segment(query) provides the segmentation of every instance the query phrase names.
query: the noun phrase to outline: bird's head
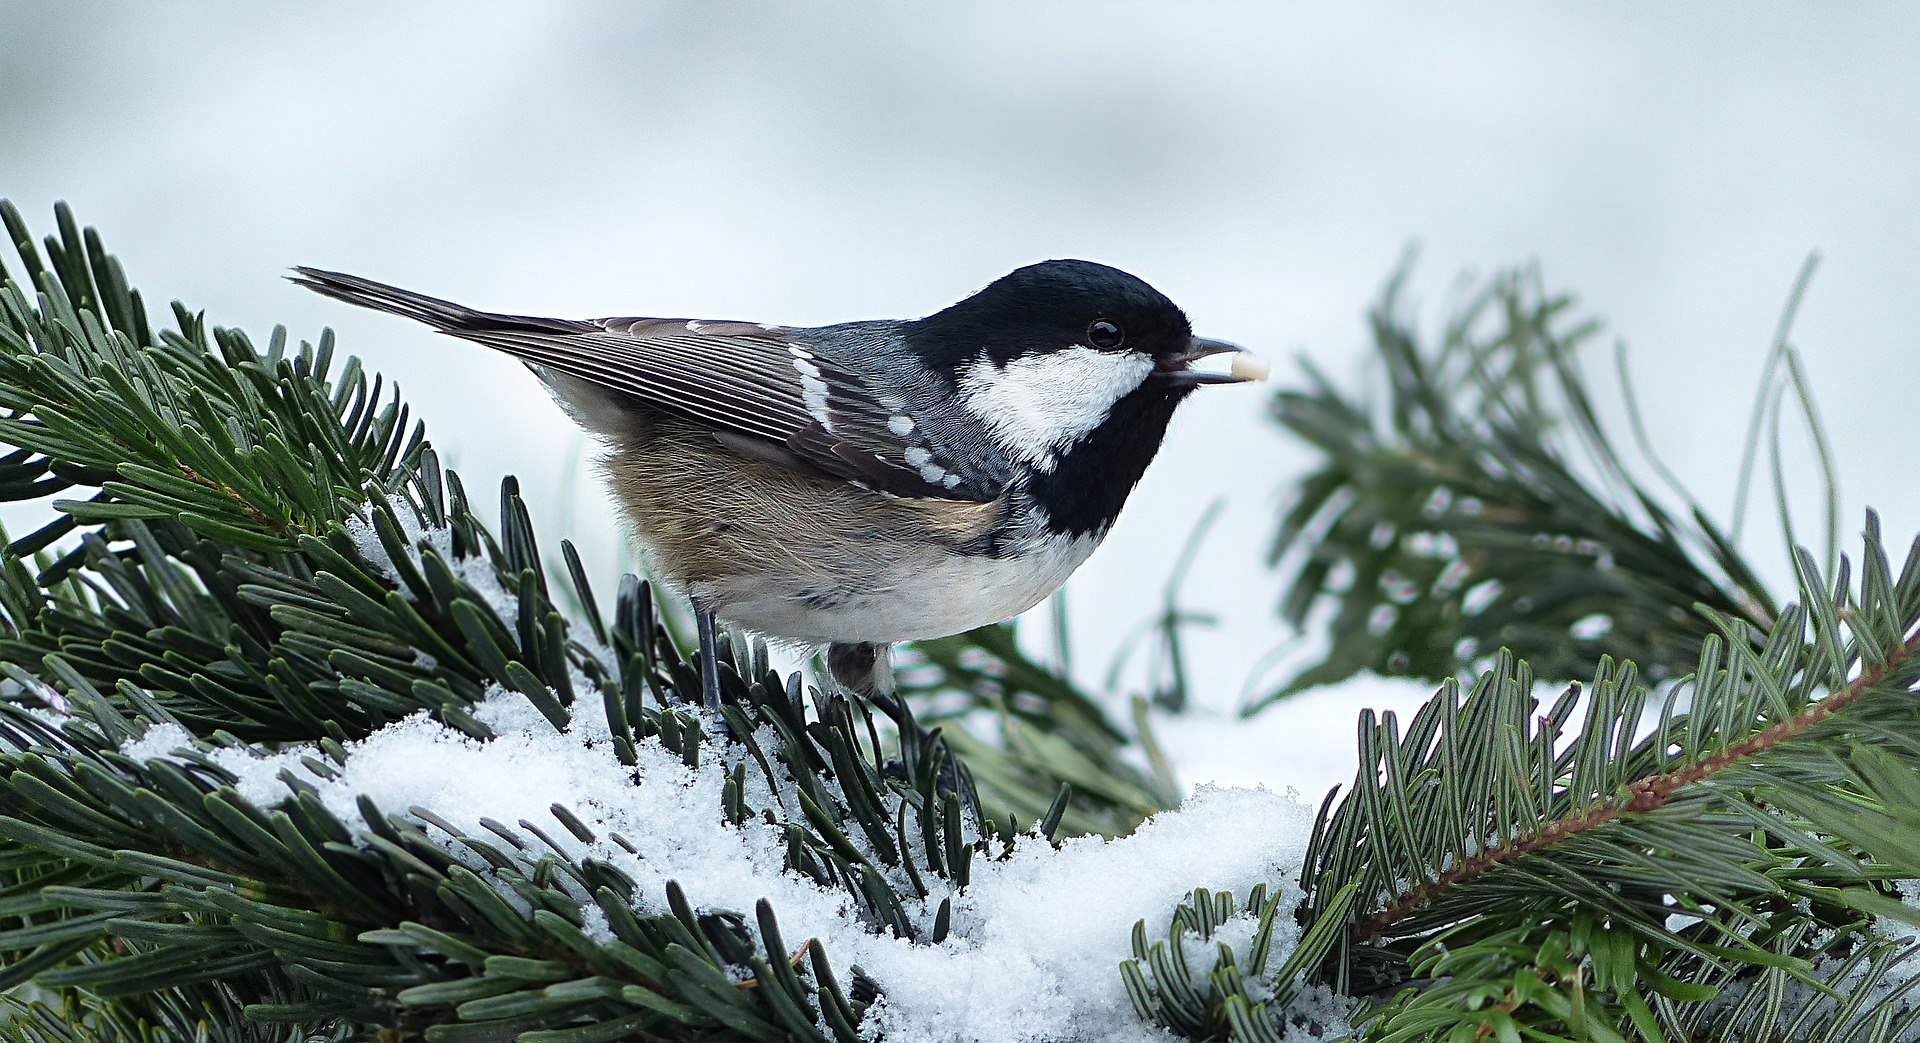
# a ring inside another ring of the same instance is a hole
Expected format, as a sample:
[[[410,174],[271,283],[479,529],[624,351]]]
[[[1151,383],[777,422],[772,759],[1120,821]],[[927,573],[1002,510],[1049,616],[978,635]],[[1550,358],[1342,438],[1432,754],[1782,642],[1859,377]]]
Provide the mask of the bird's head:
[[[1167,297],[1137,277],[1106,265],[1080,260],[1052,260],[1017,269],[959,303],[915,323],[912,338],[930,363],[962,371],[983,361],[1001,369],[1045,362],[1055,370],[1065,365],[1058,357],[1081,360],[1087,367],[1140,372],[1167,393],[1176,394],[1199,384],[1228,382],[1244,378],[1194,369],[1195,360],[1239,348],[1224,342],[1195,337],[1185,313]]]
[[[1087,526],[1104,527],[1155,454],[1175,407],[1198,385],[1256,379],[1257,369],[1237,363],[1231,370],[1202,370],[1194,364],[1205,358],[1239,350],[1236,345],[1194,336],[1184,311],[1141,279],[1111,267],[1082,260],[1053,260],[1018,269],[957,304],[908,326],[907,341],[931,369],[950,375],[957,398],[986,428],[1003,449],[1035,470],[1038,486],[1074,472],[1073,495],[1093,495],[1101,502],[1090,511]]]

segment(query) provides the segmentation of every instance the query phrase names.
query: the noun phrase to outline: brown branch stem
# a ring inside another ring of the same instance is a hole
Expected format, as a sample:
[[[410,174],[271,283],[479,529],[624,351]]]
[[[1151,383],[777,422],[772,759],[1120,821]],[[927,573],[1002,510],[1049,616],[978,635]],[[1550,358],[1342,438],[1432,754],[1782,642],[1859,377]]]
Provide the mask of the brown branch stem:
[[[270,530],[276,535],[284,537],[288,534],[288,526],[271,517],[232,488],[201,475],[194,468],[183,462],[176,462],[175,467],[188,480],[222,493],[231,500],[256,523]]]
[[[1369,940],[1453,888],[1494,869],[1560,843],[1629,814],[1656,811],[1679,789],[1703,780],[1739,762],[1801,734],[1840,711],[1920,648],[1920,632],[1915,633],[1841,690],[1811,704],[1798,713],[1754,733],[1719,752],[1670,771],[1640,778],[1627,785],[1624,795],[1605,798],[1578,811],[1548,822],[1531,835],[1488,850],[1451,868],[1433,880],[1412,889],[1354,927],[1355,940]]]

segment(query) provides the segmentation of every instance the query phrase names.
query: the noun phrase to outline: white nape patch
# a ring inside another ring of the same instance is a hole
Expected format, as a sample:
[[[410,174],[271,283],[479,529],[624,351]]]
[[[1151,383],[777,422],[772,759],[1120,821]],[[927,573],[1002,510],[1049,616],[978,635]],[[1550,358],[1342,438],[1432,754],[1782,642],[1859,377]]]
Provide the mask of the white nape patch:
[[[812,361],[814,357],[806,348],[793,344],[788,344],[789,350],[794,359],[794,365],[801,378],[803,401],[806,409],[830,434],[833,430],[832,415],[828,405],[828,387],[822,378],[818,366]]]
[[[887,422],[888,430],[898,436],[904,437],[911,434],[915,426],[914,422],[910,417],[903,415],[892,415]]]
[[[704,324],[697,320],[689,320],[685,323],[685,327],[689,332],[698,333],[702,330]]]
[[[984,422],[1002,447],[1042,470],[1052,470],[1060,453],[1100,425],[1116,402],[1139,387],[1153,369],[1152,358],[1136,352],[1111,352],[1076,346],[1039,355],[1020,357],[1001,368],[985,357],[970,365],[960,383],[966,407]]]

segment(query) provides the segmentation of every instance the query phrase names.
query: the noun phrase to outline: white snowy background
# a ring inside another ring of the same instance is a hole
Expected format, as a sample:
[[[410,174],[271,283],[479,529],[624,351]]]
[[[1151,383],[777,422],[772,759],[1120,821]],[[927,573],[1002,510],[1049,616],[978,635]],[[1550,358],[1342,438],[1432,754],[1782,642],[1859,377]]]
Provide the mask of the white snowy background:
[[[61,197],[104,233],[156,307],[175,296],[262,339],[276,322],[309,339],[331,324],[346,349],[399,380],[443,452],[485,498],[505,473],[519,475],[548,546],[571,535],[602,575],[626,560],[617,524],[584,463],[590,451],[525,370],[508,359],[294,289],[280,277],[294,263],[345,269],[491,309],[560,315],[667,314],[802,324],[929,313],[1018,265],[1062,255],[1097,259],[1139,274],[1183,304],[1202,333],[1241,341],[1273,357],[1284,383],[1298,351],[1345,378],[1365,357],[1363,312],[1410,241],[1423,246],[1414,297],[1436,321],[1458,274],[1538,259],[1551,286],[1573,290],[1631,348],[1648,425],[1671,465],[1724,520],[1754,384],[1794,272],[1811,249],[1825,257],[1796,329],[1842,465],[1845,533],[1874,504],[1898,543],[1920,528],[1920,431],[1912,421],[1920,347],[1920,9],[1910,5],[1074,3],[1010,4],[413,3],[312,5],[44,3],[0,1],[0,187],[43,233]],[[1243,725],[1232,714],[1255,663],[1288,636],[1271,613],[1279,584],[1261,565],[1278,491],[1311,460],[1263,419],[1260,390],[1213,389],[1191,404],[1112,537],[1070,584],[1072,630],[1083,680],[1100,681],[1119,637],[1148,615],[1184,538],[1212,500],[1228,502],[1188,584],[1188,603],[1223,615],[1222,628],[1193,635],[1200,706],[1159,726],[1186,782],[1264,783],[1316,793],[1351,773],[1353,712],[1417,703],[1421,689],[1369,680],[1310,695]],[[1749,550],[1776,585],[1787,580],[1768,495],[1749,519]],[[1803,534],[1817,526],[1817,482],[1798,443],[1790,447]]]

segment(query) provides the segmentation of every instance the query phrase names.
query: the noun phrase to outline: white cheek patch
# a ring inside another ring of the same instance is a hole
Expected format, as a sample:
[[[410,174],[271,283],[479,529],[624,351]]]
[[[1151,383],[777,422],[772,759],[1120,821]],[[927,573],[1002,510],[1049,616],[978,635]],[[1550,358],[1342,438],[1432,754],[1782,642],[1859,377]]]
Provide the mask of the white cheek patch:
[[[1153,370],[1152,358],[1136,352],[1112,352],[1077,346],[1039,355],[1016,358],[1002,370],[985,357],[970,365],[960,383],[967,408],[985,424],[1004,448],[1040,469],[1051,470],[1059,453],[1100,426],[1115,403],[1138,388]]]

